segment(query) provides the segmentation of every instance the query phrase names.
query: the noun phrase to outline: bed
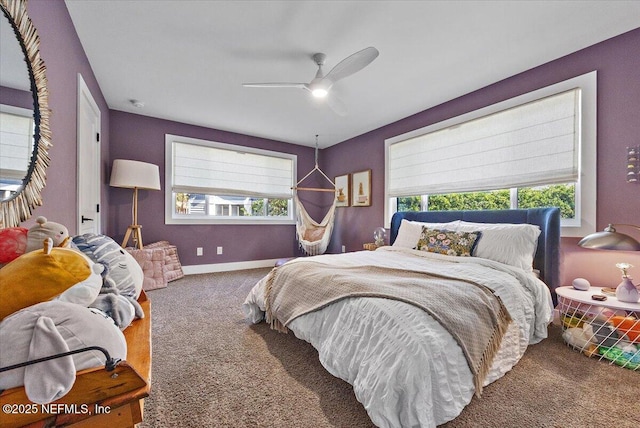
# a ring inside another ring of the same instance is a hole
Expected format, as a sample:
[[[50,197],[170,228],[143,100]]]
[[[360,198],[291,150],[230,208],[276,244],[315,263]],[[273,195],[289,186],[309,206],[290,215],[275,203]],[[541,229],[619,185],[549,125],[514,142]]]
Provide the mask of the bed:
[[[275,328],[285,331],[291,330],[297,337],[310,343],[318,350],[320,361],[331,374],[350,383],[374,424],[380,427],[433,427],[454,419],[483,387],[503,376],[519,361],[528,346],[544,339],[552,317],[554,289],[559,285],[559,264],[560,214],[556,207],[524,210],[395,213],[391,223],[390,245],[376,250],[298,258],[274,269],[253,287],[243,305],[244,314],[251,323],[267,321]],[[440,251],[443,241],[447,243],[446,251]],[[462,256],[469,251],[474,257]]]

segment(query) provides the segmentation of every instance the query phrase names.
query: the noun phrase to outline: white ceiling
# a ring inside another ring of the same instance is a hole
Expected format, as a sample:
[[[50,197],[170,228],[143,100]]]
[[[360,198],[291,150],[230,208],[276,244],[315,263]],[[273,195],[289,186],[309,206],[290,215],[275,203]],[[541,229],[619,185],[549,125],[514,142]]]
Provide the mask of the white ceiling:
[[[319,134],[320,148],[336,144],[640,26],[640,1],[175,1],[65,0],[72,20],[107,102],[112,109],[309,146],[315,144],[315,134]],[[242,82],[310,82],[317,68],[310,56],[319,51],[327,54],[325,72],[347,56],[369,46],[377,47],[381,55],[365,69],[337,83],[331,90],[345,102],[349,115],[341,117],[300,89],[244,88]],[[144,108],[133,107],[131,99],[143,101]]]

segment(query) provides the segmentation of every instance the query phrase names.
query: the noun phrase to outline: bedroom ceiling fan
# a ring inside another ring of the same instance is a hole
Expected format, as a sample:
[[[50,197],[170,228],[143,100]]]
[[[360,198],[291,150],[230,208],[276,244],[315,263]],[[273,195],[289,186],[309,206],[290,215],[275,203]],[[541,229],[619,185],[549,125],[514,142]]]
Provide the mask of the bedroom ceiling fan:
[[[345,116],[347,112],[346,107],[342,101],[333,94],[328,96],[331,88],[336,82],[349,76],[359,71],[371,63],[379,54],[378,50],[373,47],[368,47],[347,57],[340,62],[327,73],[325,74],[322,68],[325,62],[326,56],[324,53],[315,53],[312,58],[319,68],[314,79],[308,83],[293,83],[287,82],[265,83],[243,83],[243,87],[274,88],[297,88],[307,90],[316,98],[326,98],[329,107],[341,116]]]

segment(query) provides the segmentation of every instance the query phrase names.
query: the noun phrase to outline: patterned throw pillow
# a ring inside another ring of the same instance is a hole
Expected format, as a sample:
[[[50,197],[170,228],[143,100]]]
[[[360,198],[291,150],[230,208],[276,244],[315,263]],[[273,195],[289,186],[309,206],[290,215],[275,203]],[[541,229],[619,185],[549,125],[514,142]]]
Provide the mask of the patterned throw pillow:
[[[423,227],[421,236],[417,246],[417,250],[425,251],[447,255],[458,256],[471,256],[475,247],[481,236],[481,232],[477,231],[473,232],[458,232],[446,230]]]

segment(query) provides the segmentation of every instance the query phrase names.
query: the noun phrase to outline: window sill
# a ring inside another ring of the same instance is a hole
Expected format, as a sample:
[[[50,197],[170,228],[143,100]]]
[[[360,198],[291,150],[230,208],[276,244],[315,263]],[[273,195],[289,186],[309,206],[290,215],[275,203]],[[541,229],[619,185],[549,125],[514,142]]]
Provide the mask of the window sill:
[[[165,218],[165,224],[170,225],[294,225],[297,223],[292,219],[277,219],[255,218],[237,219],[239,218]]]

